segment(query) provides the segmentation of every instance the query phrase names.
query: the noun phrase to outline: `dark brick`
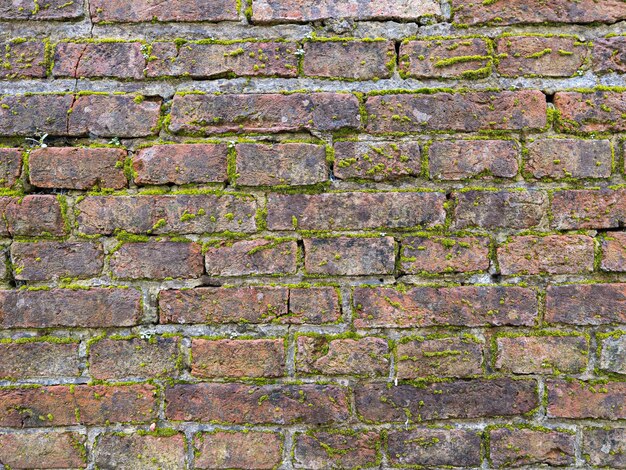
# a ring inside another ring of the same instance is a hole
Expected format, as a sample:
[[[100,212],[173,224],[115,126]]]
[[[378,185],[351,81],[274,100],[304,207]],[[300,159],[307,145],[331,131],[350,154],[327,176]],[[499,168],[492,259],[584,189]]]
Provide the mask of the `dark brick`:
[[[300,324],[304,323],[313,324],[319,324],[335,322],[341,317],[341,308],[339,302],[338,288],[330,287],[312,287],[308,288],[291,288],[289,294],[289,315],[284,317],[279,317],[275,320],[281,323]]]
[[[622,232],[611,232],[601,239],[602,254],[601,267],[603,271],[620,272],[626,271],[626,233]]]
[[[601,38],[594,40],[593,47],[593,70],[598,73],[626,73],[626,36],[618,36],[609,38]]]
[[[495,429],[490,431],[490,457],[493,464],[499,468],[506,467],[516,467],[530,465],[543,465],[556,466],[575,465],[575,436],[569,433],[544,429],[539,430],[509,427]]]
[[[294,274],[297,269],[297,254],[298,248],[295,240],[287,241],[274,241],[270,239],[240,240],[233,243],[227,242],[208,248],[205,255],[207,274],[215,276],[239,276],[285,274]]]
[[[304,239],[305,261],[305,269],[308,274],[341,275],[358,276],[362,275],[393,274],[395,265],[395,243],[393,237],[380,237],[378,238],[322,238]]]
[[[15,148],[0,148],[0,187],[5,187],[9,188],[14,186],[21,174],[22,156],[21,149]]]
[[[84,13],[82,3],[75,1],[70,3],[64,0],[49,0],[44,3],[36,3],[32,0],[2,0],[0,3],[0,19],[5,20],[67,20],[76,19],[82,17]]]
[[[334,175],[340,179],[359,178],[378,181],[392,180],[406,176],[418,176],[421,171],[421,154],[419,142],[391,141],[376,142],[356,141],[337,141],[334,146],[335,155],[334,168]]]
[[[3,359],[0,365],[0,376],[3,380],[37,378],[55,379],[69,377],[76,377],[80,375],[78,352],[78,342],[68,342],[67,344],[41,341],[23,342],[19,341],[0,344],[0,353]]]
[[[150,279],[183,278],[190,279],[200,277],[204,271],[201,245],[197,243],[175,242],[161,241],[163,242],[150,242],[124,243],[110,258],[110,268],[114,277],[124,279]]]
[[[560,323],[580,325],[598,325],[610,323],[626,323],[626,284],[594,284],[547,286],[545,322],[550,323]]]
[[[483,271],[488,269],[490,264],[489,257],[489,249],[490,241],[488,237],[410,237],[402,240],[400,264],[402,272],[410,274],[423,272],[436,273]]]
[[[373,431],[334,430],[329,432],[321,431],[313,431],[309,433],[298,433],[295,438],[296,442],[293,456],[294,460],[294,467],[298,469],[319,470],[331,468],[356,468],[373,467],[379,465],[381,458],[379,450],[382,443],[378,432]]]
[[[46,78],[46,72],[45,45],[43,42],[35,41],[12,40],[0,44],[3,54],[2,66],[0,68],[0,78],[5,79],[30,78]],[[0,5],[0,20],[2,13],[2,5]]]
[[[551,212],[553,216],[552,227],[559,230],[595,228],[597,229],[618,227],[626,218],[626,206],[624,202],[624,190],[606,190],[562,190],[553,192],[551,204]]]
[[[242,432],[224,431],[219,431],[198,433],[194,439],[195,468],[202,469],[219,469],[234,468],[264,470],[271,470],[277,467],[282,459],[282,436],[276,433],[266,432],[252,432],[247,430]]]
[[[5,95],[0,98],[0,136],[20,136],[35,137],[45,134],[63,136],[69,135],[68,126],[68,112],[75,97],[68,94],[33,94],[31,95]]]
[[[601,132],[610,131],[615,132],[626,131],[626,92],[608,91],[599,91],[591,93],[569,92],[556,92],[554,99],[554,104],[559,113],[558,128],[566,132]]]
[[[0,224],[0,234],[7,236],[20,237],[63,236],[67,232],[60,203],[60,199],[52,195],[27,195],[22,198],[0,197],[0,210],[4,224]]]

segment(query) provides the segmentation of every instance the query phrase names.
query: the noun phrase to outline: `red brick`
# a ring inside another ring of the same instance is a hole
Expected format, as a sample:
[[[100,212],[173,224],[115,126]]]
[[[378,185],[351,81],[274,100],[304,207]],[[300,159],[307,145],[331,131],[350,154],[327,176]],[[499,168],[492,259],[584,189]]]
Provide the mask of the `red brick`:
[[[148,435],[112,434],[103,434],[97,437],[94,458],[96,467],[100,469],[129,468],[140,469],[169,469],[184,468],[186,461],[186,452],[185,439],[183,433],[178,433],[171,436],[165,437]]]
[[[0,136],[17,136],[36,137],[44,134],[64,136],[69,135],[67,122],[68,118],[68,112],[75,97],[68,94],[33,94],[31,95],[5,95],[0,98]]]
[[[269,230],[336,230],[388,228],[433,227],[444,224],[445,218],[444,206],[445,198],[444,193],[426,192],[377,192],[373,193],[357,192],[343,192],[345,193],[305,194],[270,194],[268,198],[268,214],[267,221]]]
[[[595,39],[593,45],[593,70],[597,73],[626,73],[626,36],[615,36],[617,37]]]
[[[589,346],[588,341],[585,337],[577,335],[564,335],[546,333],[545,335],[530,335],[516,334],[512,336],[496,337],[496,350],[495,368],[503,371],[519,374],[553,374],[566,373],[575,374],[583,372],[587,365],[587,359],[589,352]]]
[[[611,176],[612,156],[612,149],[610,141],[604,140],[556,139],[539,139],[527,144],[527,158],[524,169],[535,178],[563,178],[567,177],[582,178],[607,178]]]
[[[85,436],[74,432],[55,431],[55,432],[20,433],[0,434],[0,461],[6,468],[17,469],[33,468],[42,469],[73,468],[84,468],[88,465],[85,460]]]
[[[511,237],[506,243],[498,247],[497,256],[501,274],[505,275],[520,274],[539,274],[543,273],[554,274],[572,274],[593,271],[594,267],[595,246],[593,238],[585,235],[560,235],[530,236]]]
[[[307,274],[340,275],[358,276],[362,275],[393,274],[395,266],[395,243],[393,237],[381,237],[377,238],[320,238],[304,239],[305,265]]]
[[[454,211],[454,227],[458,229],[472,228],[495,229],[499,228],[516,229],[529,229],[539,226],[546,216],[548,201],[546,193],[541,191],[523,189],[519,191],[515,190],[507,191],[490,191],[470,190],[463,192],[453,193],[456,204]]]
[[[0,224],[0,234],[7,236],[20,237],[63,236],[66,232],[66,228],[59,199],[52,195],[27,195],[22,198],[0,197],[0,210],[4,224]]]
[[[91,42],[87,43],[75,42],[62,42],[56,45],[53,58],[54,64],[52,75],[56,77],[87,78],[95,78],[106,77],[138,80],[143,79],[146,62],[143,53],[144,46],[139,42]]]
[[[40,4],[35,3],[31,0],[16,0],[18,1],[3,2],[0,6],[0,19],[5,20],[67,20],[74,19],[84,16],[83,4],[79,2],[75,2],[69,3],[64,0],[50,0]]]
[[[216,422],[232,424],[292,424],[296,423],[318,425],[339,423],[345,421],[349,415],[346,393],[342,387],[331,385],[264,385],[258,386],[233,383],[201,383],[197,384],[180,384],[167,389],[165,395],[167,404],[166,415],[168,419],[187,421]]]
[[[295,53],[298,47],[296,43],[290,42],[237,42],[230,44],[207,44],[187,43],[180,45],[167,42],[157,42],[152,44],[151,59],[147,66],[147,77],[172,76],[181,76],[193,78],[215,78],[233,75],[238,76],[256,76],[293,77],[297,76],[298,57]]]
[[[490,129],[499,130],[540,129],[546,126],[546,100],[544,94],[536,90],[519,91],[456,93],[410,94],[388,94],[368,97],[365,105],[368,116],[367,131],[378,134],[393,132],[416,132],[445,130],[469,132]]]
[[[532,380],[514,380],[507,378],[502,379],[461,381],[428,384],[419,386],[409,385],[401,385],[388,387],[386,383],[372,383],[362,384],[355,388],[355,400],[357,413],[365,422],[391,422],[409,423],[438,419],[492,417],[522,415],[534,409],[539,403],[536,389],[537,383]]]
[[[441,15],[440,4],[434,0],[410,0],[406,1],[394,0],[383,2],[373,2],[366,0],[360,0],[355,3],[348,3],[331,0],[322,0],[314,4],[303,2],[299,0],[253,0],[252,19],[254,23],[307,22],[332,18],[353,18],[361,20],[374,19],[378,20],[389,19],[414,20],[427,15]]]
[[[133,157],[133,167],[135,174],[134,182],[139,185],[153,185],[172,184],[181,185],[195,183],[201,184],[206,183],[223,183],[227,181],[227,146],[223,144],[175,144],[171,145],[157,145],[142,149]]]
[[[340,179],[360,178],[377,181],[392,180],[407,176],[419,176],[421,169],[421,155],[419,142],[389,141],[380,142],[352,141],[337,141],[334,146],[335,155],[334,168],[334,175]]]
[[[599,91],[590,93],[570,92],[556,92],[554,99],[554,105],[559,113],[558,128],[566,132],[598,132],[611,131],[615,132],[626,131],[626,92],[608,91]]]
[[[480,466],[481,433],[475,430],[424,428],[420,427],[409,431],[391,431],[388,435],[388,453],[393,466],[403,466],[453,467],[475,467]]]
[[[326,151],[324,146],[304,143],[266,144],[253,144],[240,144],[236,145],[237,157],[237,184],[245,186],[280,185],[310,185],[323,182],[328,180],[328,170],[326,160]]]
[[[31,151],[29,159],[30,181],[32,185],[45,188],[60,188],[84,190],[94,188],[102,188],[121,189],[127,186],[127,180],[122,167],[127,154],[124,149],[104,148],[49,147]]]
[[[553,216],[552,227],[561,230],[593,228],[597,229],[618,227],[626,218],[626,206],[624,202],[624,194],[622,190],[563,190],[553,192],[551,204],[551,212]]]
[[[287,288],[275,287],[243,287],[241,288],[197,288],[189,290],[165,290],[160,292],[159,297],[160,323],[237,323],[241,322],[252,323],[266,323],[287,314],[288,310],[287,306],[289,293]]]
[[[546,383],[548,398],[547,414],[549,418],[555,417],[562,418],[574,418],[579,419],[588,418],[614,420],[626,418],[626,382],[614,382],[593,384],[579,381],[566,382],[566,381],[551,380]]]
[[[234,468],[264,470],[271,470],[277,467],[282,459],[282,435],[269,432],[250,432],[246,430],[242,432],[228,431],[219,431],[198,433],[194,439],[195,468],[202,469],[219,469]]]
[[[96,23],[109,22],[131,23],[156,21],[161,22],[174,22],[219,21],[238,20],[237,5],[235,0],[213,0],[208,4],[202,0],[173,0],[166,3],[156,3],[151,0],[134,0],[130,2],[123,0],[95,0],[90,3],[90,13],[92,21]]]
[[[17,181],[21,174],[22,156],[21,149],[15,148],[0,148],[0,187],[13,187]]]
[[[391,78],[396,62],[396,56],[394,43],[390,41],[371,40],[367,41],[351,40],[341,40],[319,41],[313,40],[304,43],[303,75],[307,76],[329,78],[339,78],[357,80],[368,80],[386,78]]]
[[[76,377],[81,374],[78,356],[78,343],[72,342],[66,344],[42,341],[22,342],[18,341],[0,344],[0,354],[3,360],[0,364],[0,376],[3,380],[37,378],[53,378]]]
[[[68,113],[67,122],[67,135],[76,136],[82,136],[91,135],[99,137],[115,137],[122,138],[143,137],[157,134],[160,115],[161,99],[142,100],[142,96],[129,94],[119,95],[87,95],[77,96]]]
[[[269,239],[256,239],[233,242],[224,242],[220,245],[208,248],[205,255],[207,274],[217,276],[237,276],[283,274],[294,274],[297,269],[297,254],[298,248],[295,240],[287,241],[276,241]]]
[[[46,78],[45,44],[43,42],[33,41],[12,40],[6,42],[0,43],[0,47],[3,52],[3,56],[2,67],[0,67],[0,78],[5,79],[30,78]],[[2,13],[2,8],[0,5],[0,20]]]
[[[176,242],[141,242],[124,244],[110,257],[110,268],[114,277],[125,279],[152,279],[181,278],[190,279],[200,277],[204,271],[201,245],[196,243]]]
[[[298,433],[295,438],[296,442],[293,455],[294,461],[294,468],[298,469],[317,470],[332,468],[366,468],[378,466],[381,460],[380,449],[382,442],[377,431],[355,431],[351,430],[313,431],[306,433]]]
[[[599,347],[598,351],[600,355],[598,364],[600,369],[614,373],[626,375],[626,332],[619,330],[611,333],[599,334],[597,336]]]
[[[539,430],[520,428],[514,428],[513,426],[495,429],[490,431],[490,459],[497,468],[508,467],[514,467],[530,465],[545,465],[556,466],[575,465],[575,436],[569,433],[544,429]]]
[[[611,323],[626,323],[626,284],[615,284],[593,284],[548,286],[547,291],[545,321],[549,323],[562,323],[580,325],[597,325]]]
[[[618,272],[626,271],[626,233],[622,232],[611,232],[601,239],[602,254],[601,269],[605,271]]]
[[[466,377],[483,374],[482,366],[483,360],[482,355],[483,345],[474,338],[469,336],[433,339],[421,338],[409,338],[401,340],[397,346],[397,377],[401,379],[416,379],[430,376],[445,377]]]
[[[289,294],[289,315],[284,317],[279,317],[275,320],[281,323],[300,324],[304,323],[311,324],[319,324],[335,322],[339,320],[341,316],[341,309],[339,301],[338,289],[333,287],[309,287],[307,288],[291,288]]]
[[[449,180],[461,180],[469,178],[491,177],[506,178],[514,178],[518,171],[518,157],[520,153],[519,146],[515,141],[507,140],[466,140],[434,141],[428,148],[428,156],[430,177],[434,179]]]
[[[3,328],[40,328],[63,327],[112,327],[133,326],[139,323],[141,314],[140,293],[133,289],[103,288],[92,288],[88,290],[57,289],[45,290],[0,290],[0,323]]]
[[[193,195],[177,194],[175,195],[139,196],[87,196],[75,206],[79,212],[76,218],[80,232],[87,234],[111,234],[118,229],[133,233],[149,233],[158,234],[173,233],[184,234],[222,232],[226,231],[241,232],[256,232],[255,212],[256,204],[252,197],[226,194],[217,195],[211,194],[201,194]]]
[[[112,339],[106,338],[90,344],[89,351],[89,369],[92,377],[99,380],[120,380],[132,377],[139,378],[150,378],[159,376],[178,377],[178,363],[182,358],[179,348],[180,339],[175,337],[152,336],[146,340],[140,338],[120,339]]]
[[[485,40],[477,38],[462,38],[445,40],[406,40],[401,44],[400,53],[400,72],[403,77],[420,78],[481,78],[490,74],[492,60]]]
[[[445,288],[415,287],[403,292],[390,288],[356,288],[353,293],[353,299],[356,310],[354,323],[357,328],[384,327],[398,328],[435,326],[439,325],[472,327],[490,325],[501,326],[505,325],[524,326],[533,326],[537,318],[537,304],[536,295],[533,290],[519,287],[481,286],[461,286]]]
[[[579,42],[576,38],[560,37],[524,36],[505,36],[496,40],[497,66],[498,73],[503,76],[522,76],[569,77],[579,73],[583,73],[590,55],[588,44]]]
[[[613,429],[591,428],[583,430],[583,445],[582,449],[583,455],[586,458],[590,465],[618,469],[626,468],[626,429],[620,428]]]
[[[67,242],[43,241],[31,243],[14,242],[11,246],[11,258],[14,271],[14,279],[21,280],[40,281],[63,278],[86,278],[99,276],[103,268],[104,258],[102,247],[98,242]]]
[[[502,2],[493,2],[485,3],[478,0],[452,0],[452,8],[454,12],[454,22],[469,25],[488,23],[503,25],[531,23],[587,23],[600,22],[613,23],[622,19],[626,19],[626,9],[620,0],[607,0],[600,2],[593,0],[584,0],[574,3],[568,0],[549,0],[543,3],[539,7],[524,0],[509,0]]]
[[[387,341],[381,338],[373,337],[368,337],[349,339],[337,339],[330,336],[298,336],[296,342],[297,347],[296,362],[296,368],[298,372],[306,374],[337,375],[382,376],[387,376],[389,372],[389,349]]]
[[[209,378],[232,377],[280,377],[285,375],[285,367],[286,359],[285,344],[284,339],[223,340],[197,339],[193,338],[191,348],[192,365],[191,374],[198,377]]]
[[[490,241],[488,237],[410,237],[402,240],[400,264],[402,272],[409,274],[432,273],[464,272],[481,271],[487,270],[490,264],[489,255],[489,249]]]
[[[350,94],[324,93],[311,93],[269,94],[176,94],[172,103],[170,130],[175,133],[188,133],[204,135],[232,132],[278,132],[308,130],[333,131],[345,128],[356,129],[360,127],[358,101],[356,97]]]

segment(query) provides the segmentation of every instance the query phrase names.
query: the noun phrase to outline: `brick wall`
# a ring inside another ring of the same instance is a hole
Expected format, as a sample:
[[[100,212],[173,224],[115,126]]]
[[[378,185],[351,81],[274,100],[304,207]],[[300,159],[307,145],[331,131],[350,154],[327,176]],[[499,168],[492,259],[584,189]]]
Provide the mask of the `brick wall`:
[[[317,0],[87,0],[0,0],[0,213],[0,463],[7,469],[168,469],[484,468],[548,466],[626,468],[626,184],[623,161],[626,130],[626,3],[622,0]]]

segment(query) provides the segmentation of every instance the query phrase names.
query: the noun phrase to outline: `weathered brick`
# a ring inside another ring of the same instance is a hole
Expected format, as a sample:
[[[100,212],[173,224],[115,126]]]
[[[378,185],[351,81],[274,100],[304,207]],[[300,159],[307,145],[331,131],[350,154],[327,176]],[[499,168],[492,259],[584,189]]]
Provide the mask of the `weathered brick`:
[[[349,415],[346,392],[342,387],[331,385],[263,385],[259,386],[231,383],[201,383],[197,384],[181,384],[168,388],[165,393],[167,405],[166,412],[167,419],[190,421],[214,421],[222,423],[239,424],[293,424],[298,423],[320,425],[325,424],[329,425],[345,421]]]
[[[444,40],[406,40],[401,44],[400,53],[400,71],[403,77],[420,78],[481,78],[490,74],[492,60],[485,40],[478,38],[463,38]]]
[[[530,289],[517,287],[483,286],[461,286],[447,288],[417,287],[401,292],[391,288],[356,288],[353,293],[353,299],[356,310],[354,323],[357,328],[382,327],[402,328],[447,325],[471,327],[489,325],[497,325],[532,326],[537,318],[537,301],[535,292]]]
[[[171,470],[184,468],[186,460],[186,452],[184,435],[180,432],[170,436],[159,436],[131,434],[117,434],[105,434],[98,436],[94,453],[95,464],[98,469],[111,470],[122,468],[131,468],[141,470]]]
[[[391,78],[396,62],[396,55],[394,43],[390,41],[331,40],[327,41],[323,40],[319,41],[306,41],[304,47],[303,72],[305,76],[329,78],[338,78],[358,80],[368,80],[386,78]]]
[[[593,63],[592,68],[597,73],[609,73],[613,72],[620,73],[626,73],[626,36],[615,36],[617,37],[595,39],[593,45]]]
[[[253,198],[249,196],[222,194],[201,194],[193,195],[177,194],[175,195],[140,196],[87,196],[75,206],[80,213],[76,217],[80,231],[86,234],[111,234],[118,229],[133,233],[151,233],[155,234],[176,233],[183,234],[231,231],[236,232],[256,232],[255,214],[257,206]]]
[[[134,0],[130,2],[123,0],[95,0],[89,4],[92,21],[96,23],[109,22],[131,23],[156,21],[163,22],[185,22],[208,21],[214,22],[231,20],[235,21],[238,19],[237,4],[235,0],[213,0],[208,4],[202,0],[175,0],[165,3],[159,3],[152,0]]]
[[[338,290],[333,287],[312,287],[308,288],[291,288],[289,294],[289,315],[283,318],[279,317],[275,320],[281,323],[302,324],[302,323],[315,324],[319,324],[335,322],[341,317],[341,310],[339,299]]]
[[[199,184],[208,183],[223,183],[227,181],[227,159],[228,149],[226,144],[173,144],[171,145],[157,145],[142,149],[133,156],[133,168],[135,172],[134,182],[139,185],[153,185],[172,184],[181,185],[195,183]]]
[[[62,42],[56,45],[53,58],[54,64],[52,75],[56,77],[87,78],[95,78],[106,77],[138,80],[143,79],[146,62],[143,53],[143,46],[141,42],[90,42],[86,43],[76,42]]]
[[[408,431],[391,431],[388,436],[388,453],[393,466],[402,466],[455,467],[472,467],[479,466],[481,461],[480,455],[481,441],[480,432],[470,430],[426,428],[421,427]]]
[[[137,242],[123,244],[110,258],[110,268],[114,277],[125,279],[197,278],[203,274],[204,270],[202,252],[202,246],[197,243],[175,242],[161,241],[163,242]]]
[[[94,188],[103,188],[120,189],[126,187],[127,180],[123,170],[123,164],[126,157],[126,151],[122,149],[104,148],[48,147],[34,150],[30,154],[29,159],[30,181],[32,185],[45,188],[59,188],[84,190]]]
[[[369,97],[365,104],[368,117],[366,129],[373,133],[438,131],[445,130],[469,132],[488,129],[499,130],[540,129],[546,126],[546,100],[544,94],[535,90],[518,91],[456,93],[412,94],[387,94]]]
[[[544,429],[504,427],[490,430],[490,459],[497,468],[508,467],[516,467],[530,465],[542,465],[558,466],[573,465],[575,461],[575,436],[569,433]]]
[[[37,3],[32,0],[3,0],[0,4],[0,19],[5,20],[67,20],[74,19],[84,16],[83,4],[79,2],[73,2],[69,3],[64,0],[50,0],[43,3]]]
[[[0,148],[0,187],[5,187],[9,188],[14,186],[21,174],[22,156],[21,149],[15,148]]]
[[[388,376],[389,366],[389,350],[387,341],[381,338],[373,337],[368,337],[349,339],[336,339],[331,336],[297,336],[296,368],[298,372],[308,374],[337,375]]]
[[[582,178],[607,178],[611,176],[612,156],[612,148],[609,140],[555,139],[538,139],[526,145],[527,153],[524,170],[536,178],[563,178],[567,177]]]
[[[277,467],[282,459],[282,438],[280,434],[268,432],[255,432],[247,430],[243,432],[225,431],[219,431],[199,433],[194,438],[195,469],[219,469],[234,468],[264,470],[271,470]]]
[[[557,92],[554,97],[554,105],[559,113],[558,128],[566,132],[596,132],[611,131],[615,132],[626,131],[626,92],[610,91],[598,91],[589,93],[573,92]]]
[[[617,284],[593,284],[548,286],[547,291],[545,321],[549,323],[562,323],[580,325],[597,325],[611,323],[626,323],[626,284]]]
[[[432,15],[441,15],[440,4],[434,0],[410,0],[406,1],[394,0],[383,2],[373,2],[366,0],[360,0],[355,3],[348,3],[331,0],[322,0],[313,4],[308,3],[297,0],[254,0],[252,6],[252,20],[256,23],[307,22],[332,18],[353,18],[361,20],[375,19],[379,20],[388,19],[415,20],[423,16]]]
[[[619,469],[626,468],[626,429],[620,428],[613,429],[591,428],[583,430],[583,444],[582,451],[588,462],[594,466]]]
[[[290,42],[258,42],[236,42],[229,44],[207,44],[187,43],[180,45],[168,42],[157,42],[152,44],[151,59],[147,66],[146,73],[148,77],[171,76],[181,76],[195,78],[214,78],[232,75],[241,76],[256,76],[293,77],[297,76],[298,57],[295,53],[298,47],[296,43]]]
[[[0,43],[0,46],[3,52],[3,60],[0,69],[0,78],[5,79],[28,78],[46,78],[45,43],[38,41],[24,41],[20,39]],[[0,20],[2,13],[2,6],[0,6]]]
[[[216,340],[193,338],[191,348],[192,365],[191,374],[198,377],[210,378],[231,377],[280,377],[285,375],[285,364],[286,360],[285,343],[283,339],[225,340]]]
[[[445,218],[444,204],[446,199],[444,193],[428,192],[378,192],[374,193],[358,192],[311,194],[270,194],[268,198],[268,212],[267,221],[269,230],[336,230],[388,228],[433,227],[444,224]]]
[[[207,274],[217,276],[237,276],[283,274],[294,274],[297,269],[297,254],[298,248],[295,240],[287,241],[274,241],[270,239],[240,240],[233,243],[227,242],[208,248],[205,255]]]
[[[92,288],[88,290],[57,289],[45,290],[0,290],[0,323],[3,328],[40,328],[63,327],[110,327],[133,326],[139,324],[141,313],[141,294],[133,289],[101,288]]]
[[[0,234],[6,236],[36,237],[47,236],[65,236],[66,230],[59,198],[52,195],[27,195],[22,198],[0,197],[0,210],[4,224],[0,224]]]
[[[282,185],[294,186],[301,185],[310,185],[323,182],[328,180],[328,169],[326,161],[326,151],[324,146],[304,143],[266,144],[259,144],[246,143],[236,145],[237,158],[236,162],[237,184],[245,186]]]
[[[393,237],[365,238],[347,238],[322,238],[304,239],[305,263],[305,268],[308,274],[341,275],[357,276],[362,275],[393,274],[395,265],[395,243]]]
[[[160,323],[236,323],[240,322],[257,323],[266,323],[287,314],[288,310],[287,306],[289,293],[287,288],[273,287],[244,287],[240,288],[197,288],[189,290],[166,290],[159,293]]]
[[[595,246],[593,238],[585,235],[558,235],[536,236],[512,236],[505,244],[498,246],[497,255],[500,271],[503,275],[520,274],[562,274],[588,272],[593,271],[594,267]]]
[[[540,5],[530,4],[525,0],[512,0],[485,3],[478,0],[452,0],[452,8],[454,12],[454,19],[456,23],[473,25],[477,24],[492,23],[498,25],[533,23],[584,23],[601,22],[612,23],[626,18],[626,9],[620,0],[607,0],[600,2],[593,0],[584,0],[573,3],[568,0],[548,0]]]
[[[578,335],[552,334],[548,332],[544,335],[533,335],[515,334],[511,336],[496,337],[496,350],[495,368],[507,372],[511,372],[519,374],[550,374],[565,373],[576,374],[582,372],[586,368],[589,351],[589,344],[587,339],[583,336]]]
[[[580,42],[574,38],[563,37],[521,36],[505,36],[496,40],[497,66],[498,73],[503,76],[535,76],[558,77],[569,77],[579,73],[583,73],[590,55],[589,45]]]
[[[146,340],[141,338],[113,339],[106,338],[92,343],[89,348],[89,369],[93,378],[100,380],[119,380],[133,377],[140,378],[150,378],[158,376],[178,377],[178,368],[177,362],[182,358],[179,348],[180,339],[176,337],[152,336]]]
[[[0,344],[0,353],[3,359],[0,365],[0,376],[3,380],[37,378],[53,378],[76,377],[80,375],[78,352],[78,343],[74,342],[62,343],[39,341],[32,341],[24,342],[18,341]]]
[[[602,258],[601,263],[601,269],[605,271],[619,272],[626,271],[626,233],[622,232],[612,232],[601,239]]]
[[[40,281],[63,278],[83,278],[96,277],[101,273],[104,262],[104,257],[101,243],[91,242],[68,242],[42,241],[44,240],[31,243],[15,242],[11,245],[11,258],[14,271],[14,279],[21,280]]]
[[[460,381],[428,384],[423,386],[403,385],[388,387],[386,383],[373,383],[361,384],[355,388],[355,399],[357,414],[367,422],[390,422],[415,423],[424,420],[459,418],[470,418],[520,415],[529,412],[539,404],[536,388],[536,382],[532,380],[514,380],[504,377],[503,379]]]
[[[337,141],[334,146],[335,158],[333,171],[335,176],[340,179],[360,178],[377,181],[392,180],[406,176],[418,176],[421,171],[421,153],[419,143],[402,141],[398,142],[390,141],[379,142],[353,141]]]
[[[447,180],[461,180],[469,178],[486,177],[511,178],[516,177],[518,170],[518,157],[520,153],[519,146],[515,141],[507,140],[452,140],[434,141],[428,148],[428,156],[430,177],[434,179]]]
[[[86,436],[73,432],[54,431],[56,432],[15,433],[0,434],[0,461],[6,468],[17,469],[35,468],[40,469],[75,468],[85,468],[87,464],[84,456],[86,451],[84,445]]]
[[[299,469],[320,470],[331,468],[359,468],[374,467],[380,464],[381,456],[379,450],[381,446],[381,438],[377,431],[334,430],[329,432],[320,431],[307,433],[300,433],[295,436],[296,442],[294,450],[294,467]]]
[[[232,132],[278,132],[306,130],[334,131],[345,128],[356,129],[360,127],[360,120],[358,100],[353,94],[322,93],[264,94],[176,94],[172,103],[170,130],[175,133],[188,133],[205,135]]]
[[[490,241],[488,237],[409,237],[402,240],[400,264],[402,272],[409,274],[426,272],[431,273],[466,272],[487,270],[490,264],[489,257],[489,249]]]
[[[589,418],[613,420],[626,418],[626,382],[612,382],[595,384],[578,381],[567,381],[551,380],[546,383],[548,394],[548,400],[547,413],[548,417],[571,418]]]
[[[482,355],[483,345],[473,337],[467,336],[433,339],[411,337],[400,341],[397,346],[397,377],[401,379],[414,379],[431,376],[446,377],[465,377],[483,374],[482,367],[483,360]]]
[[[616,331],[612,333],[597,334],[599,345],[600,358],[599,359],[599,368],[611,372],[626,375],[626,334],[622,331]]]
[[[68,112],[74,99],[74,95],[66,94],[34,94],[30,95],[5,95],[0,98],[0,136],[37,136],[45,134],[63,136],[68,135]]]
[[[546,193],[541,191],[523,189],[518,191],[488,191],[472,190],[454,193],[456,204],[454,211],[454,227],[458,229],[473,228],[495,229],[499,228],[516,229],[529,229],[539,226],[546,216],[548,201]]]
[[[553,216],[552,226],[557,230],[596,228],[609,228],[618,227],[626,218],[626,206],[624,202],[624,190],[605,190],[569,190],[555,191],[552,197],[551,212]]]
[[[84,385],[68,386],[60,385],[26,388],[17,387],[0,389],[0,424],[4,427],[17,427],[24,428],[77,425],[102,425],[106,423],[147,422],[156,419],[157,408],[155,399],[156,391],[155,386],[144,384],[112,386],[102,385]]]

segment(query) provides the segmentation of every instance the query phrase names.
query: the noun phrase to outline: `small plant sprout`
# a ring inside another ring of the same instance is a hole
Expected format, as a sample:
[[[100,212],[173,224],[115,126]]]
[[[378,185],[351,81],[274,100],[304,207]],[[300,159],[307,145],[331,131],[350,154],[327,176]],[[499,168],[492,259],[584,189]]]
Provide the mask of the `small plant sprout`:
[[[41,148],[46,148],[48,147],[46,143],[45,144],[45,140],[48,136],[48,134],[47,133],[40,136],[35,136],[40,138],[36,139],[34,138],[26,138],[26,141],[28,141],[34,144],[33,146],[38,146]]]

